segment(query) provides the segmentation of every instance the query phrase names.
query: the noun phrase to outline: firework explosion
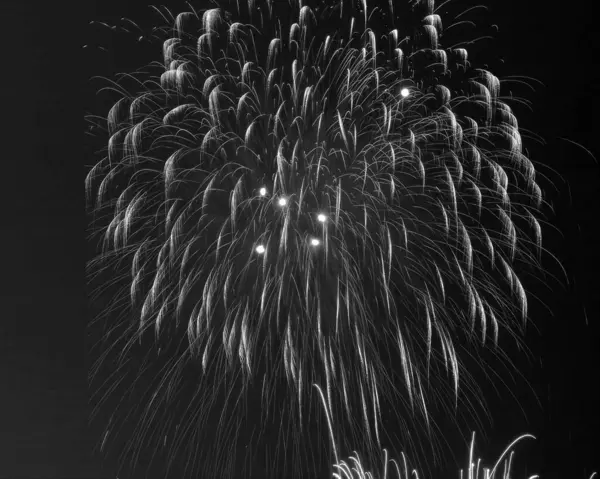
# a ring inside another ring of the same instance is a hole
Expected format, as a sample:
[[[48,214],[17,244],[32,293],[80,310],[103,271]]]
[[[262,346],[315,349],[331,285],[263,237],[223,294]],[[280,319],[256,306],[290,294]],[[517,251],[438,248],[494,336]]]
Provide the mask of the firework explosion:
[[[376,8],[364,2],[262,2],[223,2],[216,8],[173,15],[160,9],[168,26],[153,32],[153,38],[165,40],[157,73],[139,73],[136,93],[114,85],[121,94],[107,118],[108,154],[92,167],[85,184],[96,230],[102,234],[102,254],[91,263],[92,280],[112,275],[98,293],[117,291],[101,318],[107,320],[98,365],[116,363],[114,376],[100,388],[99,406],[120,388],[127,390],[119,400],[106,437],[114,434],[119,413],[137,424],[123,455],[136,463],[142,450],[165,451],[170,458],[185,457],[185,473],[204,470],[202,477],[237,477],[235,456],[242,453],[250,463],[260,454],[269,474],[287,478],[316,470],[313,460],[328,439],[313,384],[321,386],[338,430],[340,447],[375,455],[389,438],[381,425],[387,415],[405,425],[407,442],[414,428],[436,429],[431,414],[434,403],[454,412],[460,385],[469,384],[464,362],[466,345],[496,344],[503,331],[516,338],[527,316],[527,299],[514,267],[517,261],[537,264],[542,238],[536,215],[542,200],[532,163],[523,154],[517,121],[500,93],[500,81],[489,72],[471,68],[465,48],[442,45],[442,22],[432,0]],[[305,435],[315,427],[322,431],[323,444],[311,445]],[[247,406],[254,397],[261,406],[256,412]],[[215,432],[207,424],[218,417]]]
[[[332,479],[419,479],[419,473],[414,469],[409,469],[406,457],[402,454],[402,461],[388,458],[387,451],[384,455],[383,469],[379,475],[365,469],[358,454],[351,456],[348,461],[342,461],[334,465],[337,472],[333,473]],[[481,459],[474,460],[474,450],[475,434],[473,434],[469,451],[469,459],[467,469],[459,471],[458,479],[493,479],[500,476],[504,479],[510,479],[512,475],[512,469],[514,453],[513,448],[516,444],[524,439],[535,439],[533,435],[525,434],[514,439],[502,453],[493,466],[486,468]],[[527,479],[539,479],[539,475],[532,475]],[[593,475],[588,479],[593,479]]]

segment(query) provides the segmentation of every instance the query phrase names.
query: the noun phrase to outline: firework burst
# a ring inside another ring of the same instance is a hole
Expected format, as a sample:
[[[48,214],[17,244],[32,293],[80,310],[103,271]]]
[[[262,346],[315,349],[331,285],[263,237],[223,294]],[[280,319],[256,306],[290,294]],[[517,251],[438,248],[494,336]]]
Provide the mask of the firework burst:
[[[96,230],[102,234],[102,254],[90,264],[95,278],[112,277],[99,291],[118,291],[102,317],[108,320],[98,365],[116,361],[116,374],[101,390],[100,404],[125,383],[134,407],[121,399],[115,410],[139,419],[126,452],[134,462],[143,448],[168,450],[171,458],[184,453],[187,472],[203,468],[207,477],[234,476],[235,455],[256,456],[256,449],[271,444],[268,472],[314,470],[308,461],[319,448],[300,438],[321,417],[312,384],[321,385],[340,432],[339,442],[375,453],[388,438],[381,425],[388,414],[406,424],[407,438],[418,420],[425,431],[432,429],[431,404],[453,408],[468,375],[463,366],[465,344],[496,343],[503,330],[516,338],[527,317],[527,298],[513,265],[518,261],[537,264],[542,236],[536,214],[542,200],[532,163],[523,153],[517,120],[500,93],[500,81],[489,72],[472,68],[465,48],[444,46],[442,22],[432,0],[375,8],[364,2],[264,2],[224,2],[217,8],[176,15],[160,9],[169,27],[153,31],[152,38],[163,40],[163,63],[153,64],[157,71],[128,76],[138,81],[135,93],[114,84],[122,96],[107,114],[107,155],[92,167],[85,184]],[[213,415],[219,418],[215,432],[207,432]],[[249,411],[250,398],[256,398],[261,410]]]
[[[388,459],[387,451],[384,451],[384,461],[382,471],[378,474],[365,469],[358,454],[350,457],[348,461],[342,461],[334,465],[336,470],[331,479],[419,479],[419,475],[416,469],[409,469],[406,457],[402,454],[402,460]],[[469,451],[469,461],[466,469],[459,471],[458,478],[463,479],[493,479],[500,476],[504,479],[511,479],[514,454],[513,448],[516,444],[524,439],[535,439],[533,435],[525,434],[514,439],[491,467],[486,467],[480,458],[475,461],[474,450],[475,434],[473,433]],[[539,475],[532,475],[527,479],[539,479]]]

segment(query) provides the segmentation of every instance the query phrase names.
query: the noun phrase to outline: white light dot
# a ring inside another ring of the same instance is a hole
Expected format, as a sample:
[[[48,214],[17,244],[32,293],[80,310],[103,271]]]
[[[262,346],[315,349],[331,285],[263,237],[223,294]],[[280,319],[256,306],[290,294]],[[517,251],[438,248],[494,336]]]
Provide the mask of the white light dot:
[[[278,201],[279,206],[285,206],[287,203],[287,199],[283,198],[280,198]]]
[[[319,222],[325,222],[327,218],[326,215],[322,214],[318,214],[317,218]]]
[[[312,238],[310,242],[312,246],[318,246],[320,243],[320,241],[316,238]]]
[[[408,88],[403,88],[400,92],[400,93],[402,97],[406,97],[409,96],[410,92]]]
[[[261,187],[263,188],[260,188],[259,193],[261,196],[265,196],[267,193],[267,189],[265,187]]]
[[[256,248],[256,252],[260,254],[263,254],[265,251],[265,247],[262,245],[258,245]]]

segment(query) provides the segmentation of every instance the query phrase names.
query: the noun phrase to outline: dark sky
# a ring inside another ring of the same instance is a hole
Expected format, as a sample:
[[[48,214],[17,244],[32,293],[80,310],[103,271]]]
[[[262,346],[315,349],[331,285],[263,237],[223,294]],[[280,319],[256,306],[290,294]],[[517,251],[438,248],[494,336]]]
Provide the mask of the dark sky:
[[[112,71],[106,56],[91,57],[80,48],[89,41],[88,20],[124,16],[135,17],[138,6],[126,0],[76,3],[3,0],[0,7],[2,27],[2,130],[2,171],[0,175],[2,200],[0,319],[0,478],[16,477],[73,478],[111,477],[90,454],[95,433],[87,428],[88,415],[84,332],[87,319],[84,286],[85,261],[83,175],[84,84],[90,75]],[[598,449],[599,360],[599,274],[597,225],[599,213],[600,181],[598,165],[585,151],[560,137],[582,144],[599,158],[597,113],[600,107],[596,51],[600,51],[597,28],[590,1],[551,7],[552,2],[537,0],[494,0],[490,17],[500,28],[491,47],[494,56],[504,57],[503,72],[535,77],[546,85],[529,94],[534,110],[520,115],[522,125],[542,135],[549,143],[544,147],[532,146],[534,159],[549,166],[564,178],[549,195],[557,210],[552,222],[563,234],[548,232],[546,246],[556,253],[567,269],[570,285],[549,292],[540,288],[539,295],[552,314],[538,305],[533,307],[534,322],[544,334],[531,337],[532,352],[539,357],[544,367],[531,366],[525,373],[542,399],[543,411],[532,406],[528,421],[497,404],[492,404],[498,428],[493,447],[499,448],[517,433],[529,431],[540,437],[533,450],[529,475],[537,471],[549,478],[568,477],[586,479],[600,464],[594,453]],[[88,71],[92,59],[99,58],[98,70]]]

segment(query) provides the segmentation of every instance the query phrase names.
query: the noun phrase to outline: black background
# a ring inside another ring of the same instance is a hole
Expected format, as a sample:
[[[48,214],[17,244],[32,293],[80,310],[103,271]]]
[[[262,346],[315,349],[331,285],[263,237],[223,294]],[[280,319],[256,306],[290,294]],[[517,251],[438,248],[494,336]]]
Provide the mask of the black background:
[[[148,10],[137,1],[114,1],[69,3],[3,1],[0,12],[2,26],[1,125],[2,138],[0,268],[0,477],[112,477],[109,464],[103,471],[91,451],[99,433],[87,427],[89,411],[86,384],[85,324],[88,318],[84,288],[85,241],[83,119],[88,78],[93,74],[108,75],[126,53],[110,42],[102,44],[114,53],[100,55],[80,47],[90,41],[89,20],[143,17]],[[596,119],[599,106],[597,52],[600,46],[590,1],[556,7],[542,0],[488,2],[487,21],[499,25],[494,41],[475,51],[475,59],[486,58],[500,75],[515,74],[533,77],[544,83],[526,95],[533,103],[533,111],[519,111],[520,125],[543,136],[547,145],[526,144],[533,159],[552,169],[555,188],[545,191],[557,214],[549,220],[559,231],[546,233],[546,247],[556,254],[567,270],[568,284],[534,291],[542,300],[532,307],[533,323],[541,332],[531,331],[528,341],[536,361],[519,365],[540,398],[540,406],[523,392],[525,416],[501,397],[490,400],[494,424],[480,450],[485,457],[494,457],[517,433],[532,432],[539,440],[523,449],[528,465],[519,472],[550,477],[588,478],[593,470],[600,470],[598,439],[599,424],[599,336],[597,219],[599,215],[600,181],[598,163],[578,143],[599,157]],[[551,273],[560,271],[550,264]]]

